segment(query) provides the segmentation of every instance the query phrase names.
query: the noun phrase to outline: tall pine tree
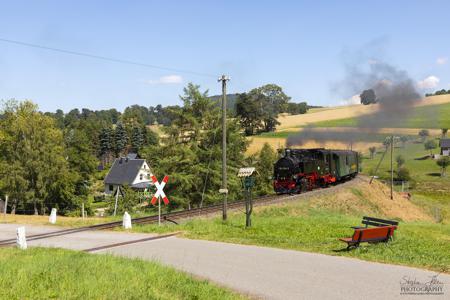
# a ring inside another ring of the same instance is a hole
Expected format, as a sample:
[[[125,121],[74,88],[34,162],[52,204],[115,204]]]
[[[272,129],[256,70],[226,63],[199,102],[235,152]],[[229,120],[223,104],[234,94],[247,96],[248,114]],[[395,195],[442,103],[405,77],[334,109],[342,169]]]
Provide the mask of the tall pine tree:
[[[136,153],[140,153],[139,152],[144,143],[144,135],[140,127],[136,126],[132,128],[131,141],[131,143],[132,151]]]
[[[117,156],[119,156],[123,153],[127,146],[128,142],[128,137],[125,128],[121,122],[118,122],[114,132],[115,152]]]

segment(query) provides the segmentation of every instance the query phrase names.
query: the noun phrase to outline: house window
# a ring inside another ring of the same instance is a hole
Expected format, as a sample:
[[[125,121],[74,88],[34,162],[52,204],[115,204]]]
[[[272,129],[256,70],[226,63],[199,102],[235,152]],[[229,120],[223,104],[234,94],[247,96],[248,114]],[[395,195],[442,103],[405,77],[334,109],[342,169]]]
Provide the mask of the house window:
[[[109,191],[113,191],[114,190],[114,186],[110,184],[109,187]]]
[[[140,174],[140,180],[143,180],[143,174]]]

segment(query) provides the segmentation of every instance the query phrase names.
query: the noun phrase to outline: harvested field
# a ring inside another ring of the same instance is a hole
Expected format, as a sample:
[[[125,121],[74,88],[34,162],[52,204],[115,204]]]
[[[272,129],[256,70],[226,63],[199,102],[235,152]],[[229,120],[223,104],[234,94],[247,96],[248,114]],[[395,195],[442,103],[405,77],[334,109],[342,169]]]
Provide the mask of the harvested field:
[[[372,105],[356,105],[340,107],[331,108],[327,110],[320,110],[314,113],[299,115],[282,115],[277,119],[281,124],[277,128],[278,130],[302,126],[323,121],[343,119],[356,117],[373,113],[378,111],[379,105],[376,104]],[[450,103],[450,95],[443,95],[439,96],[426,97],[416,104],[416,107]]]
[[[363,132],[370,133],[389,134],[406,135],[417,136],[419,131],[423,128],[380,128],[375,131],[373,129],[367,128],[343,127],[314,127],[314,130],[324,132],[324,131],[343,132]],[[288,128],[279,130],[276,132],[300,132],[304,130],[304,127],[300,128]],[[441,129],[428,129],[431,136],[437,136],[441,134]]]
[[[251,142],[247,150],[247,154],[251,155],[256,153],[262,148],[265,143],[267,143],[275,150],[283,148],[286,146],[286,138],[273,138],[257,137],[253,137],[249,139]],[[321,147],[331,149],[350,149],[350,144],[342,142],[334,141],[321,142],[311,141],[306,141],[300,146],[293,146],[291,147],[306,148],[319,148]],[[354,142],[352,145],[352,150],[364,152],[368,150],[371,146],[379,147],[382,143],[370,142]]]

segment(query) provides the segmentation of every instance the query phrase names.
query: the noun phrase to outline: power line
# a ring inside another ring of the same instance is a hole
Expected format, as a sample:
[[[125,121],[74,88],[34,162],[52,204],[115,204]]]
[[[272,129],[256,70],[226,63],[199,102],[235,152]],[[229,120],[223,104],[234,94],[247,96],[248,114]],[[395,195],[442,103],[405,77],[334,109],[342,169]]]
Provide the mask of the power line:
[[[174,72],[206,77],[212,77],[216,78],[217,76],[211,74],[193,71],[181,69],[167,67],[138,62],[127,60],[115,58],[92,54],[63,49],[51,47],[35,44],[19,41],[1,38],[0,37],[0,42],[35,48],[57,52],[67,54],[85,57],[118,63],[125,64],[133,65],[155,69]]]

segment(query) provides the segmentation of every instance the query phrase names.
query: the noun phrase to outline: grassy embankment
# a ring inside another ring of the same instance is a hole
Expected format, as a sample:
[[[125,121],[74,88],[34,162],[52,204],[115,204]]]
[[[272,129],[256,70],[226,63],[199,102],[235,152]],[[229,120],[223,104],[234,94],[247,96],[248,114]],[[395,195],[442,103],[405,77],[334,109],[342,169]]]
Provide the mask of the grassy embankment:
[[[198,280],[189,275],[153,262],[115,257],[108,255],[98,255],[59,249],[32,248],[25,251],[5,248],[0,250],[0,299],[138,299],[243,299],[243,297],[230,291],[216,286],[204,280]]]

